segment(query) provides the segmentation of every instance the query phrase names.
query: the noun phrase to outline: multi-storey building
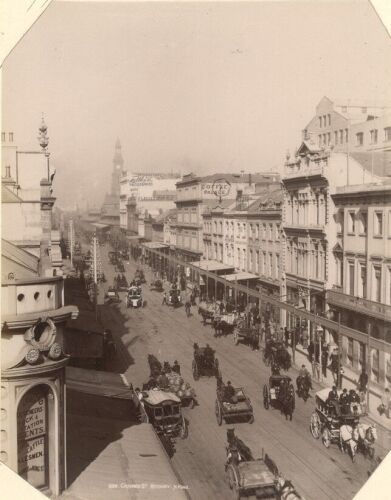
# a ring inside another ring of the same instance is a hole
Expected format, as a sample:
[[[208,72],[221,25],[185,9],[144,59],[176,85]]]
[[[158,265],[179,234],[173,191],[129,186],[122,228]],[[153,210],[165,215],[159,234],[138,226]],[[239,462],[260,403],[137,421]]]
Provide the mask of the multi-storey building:
[[[327,302],[334,319],[340,319],[341,323],[363,333],[362,338],[344,336],[344,364],[359,372],[368,362],[372,381],[383,387],[391,383],[391,249],[390,243],[391,233],[391,178],[376,183],[360,185],[338,187],[332,195],[335,208],[335,216],[337,223],[337,243],[333,250],[336,272],[333,287],[327,291]],[[371,337],[370,352],[367,352],[369,339]]]
[[[355,102],[351,100],[341,101],[333,101],[327,97],[323,97],[316,108],[316,113],[303,131],[303,139],[312,141],[319,147],[332,147],[335,152],[353,152],[386,150],[391,150],[391,105],[387,103]]]
[[[101,214],[100,223],[110,226],[120,226],[120,179],[124,172],[124,161],[122,155],[121,143],[118,138],[115,145],[115,151],[113,159],[113,167],[111,177],[111,192],[106,194],[101,210]]]
[[[183,176],[182,180],[177,183],[177,197],[176,201],[177,211],[177,250],[185,260],[190,261],[200,260],[204,254],[203,237],[203,213],[209,207],[214,207],[220,202],[229,200],[233,201],[238,198],[245,197],[255,193],[257,183],[265,181],[266,177],[261,174],[248,174],[244,175],[228,174],[215,174],[204,177],[198,177],[193,174]],[[214,242],[217,246],[215,256],[219,251],[221,259],[221,248],[222,242]]]
[[[50,495],[59,495],[66,485],[66,466],[65,369],[68,359],[64,354],[62,344],[65,325],[68,320],[77,317],[77,307],[64,305],[64,279],[60,272],[61,262],[55,248],[57,243],[53,239],[51,215],[55,199],[52,195],[52,182],[54,176],[49,167],[48,139],[46,135],[46,125],[42,123],[40,133],[41,154],[28,155],[20,151],[24,161],[7,164],[2,179],[2,258],[1,377],[1,434],[2,438],[0,460],[35,487]]]
[[[285,175],[282,180],[284,193],[283,228],[285,234],[283,264],[285,272],[283,283],[287,301],[322,314],[326,309],[324,290],[333,286],[337,270],[332,251],[338,243],[337,238],[336,222],[334,218],[335,207],[331,195],[336,188],[348,184],[350,179],[362,179],[366,183],[379,178],[347,154],[333,152],[319,148],[310,142],[304,141],[292,160],[287,154]]]

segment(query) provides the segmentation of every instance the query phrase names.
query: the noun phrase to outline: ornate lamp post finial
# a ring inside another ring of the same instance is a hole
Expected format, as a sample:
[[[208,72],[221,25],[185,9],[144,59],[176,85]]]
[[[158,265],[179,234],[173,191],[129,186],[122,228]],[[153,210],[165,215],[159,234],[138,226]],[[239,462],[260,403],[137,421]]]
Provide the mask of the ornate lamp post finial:
[[[48,146],[49,142],[49,137],[47,137],[47,125],[45,124],[43,112],[42,115],[42,120],[41,124],[39,128],[39,135],[38,140],[41,147],[45,152]]]

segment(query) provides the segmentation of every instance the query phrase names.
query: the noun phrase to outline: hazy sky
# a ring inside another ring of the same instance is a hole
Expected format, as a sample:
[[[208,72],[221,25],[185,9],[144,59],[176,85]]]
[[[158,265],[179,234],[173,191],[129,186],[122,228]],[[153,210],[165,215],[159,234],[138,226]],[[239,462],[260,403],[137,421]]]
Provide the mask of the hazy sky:
[[[14,131],[16,141],[21,148],[37,147],[37,131],[42,111],[48,124],[53,165],[57,168],[55,192],[61,207],[81,196],[98,203],[109,187],[115,140],[120,137],[126,167],[130,170],[146,171],[191,170],[201,173],[242,170],[255,172],[281,167],[287,149],[293,150],[299,143],[302,129],[314,114],[314,108],[324,94],[332,98],[367,98],[391,101],[391,60],[390,39],[370,4],[364,1],[338,2],[183,3],[101,3],[53,2],[10,55],[3,67],[3,131]]]

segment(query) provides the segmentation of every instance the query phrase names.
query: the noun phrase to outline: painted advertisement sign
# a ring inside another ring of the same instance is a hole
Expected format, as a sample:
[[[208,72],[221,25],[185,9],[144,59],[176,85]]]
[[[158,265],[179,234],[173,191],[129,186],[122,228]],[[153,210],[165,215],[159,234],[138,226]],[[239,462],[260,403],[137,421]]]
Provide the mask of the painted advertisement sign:
[[[153,185],[153,181],[152,177],[139,175],[134,177],[129,180],[129,185],[132,186],[136,186],[140,187],[141,186],[151,186]]]
[[[18,439],[18,471],[19,475],[28,481],[33,487],[41,487],[46,485],[47,453],[46,449],[47,431],[47,392],[40,387],[37,387],[32,389],[24,396],[19,404],[17,415]]]
[[[228,196],[230,192],[231,188],[231,184],[225,178],[220,178],[211,183],[202,183],[202,194],[205,196],[209,196],[213,195],[220,199]]]

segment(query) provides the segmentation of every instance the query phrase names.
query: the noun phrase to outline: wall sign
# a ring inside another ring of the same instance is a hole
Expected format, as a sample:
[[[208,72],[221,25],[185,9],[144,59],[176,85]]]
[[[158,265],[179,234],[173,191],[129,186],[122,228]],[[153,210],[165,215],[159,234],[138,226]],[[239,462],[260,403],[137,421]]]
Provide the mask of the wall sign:
[[[223,198],[228,196],[230,192],[231,188],[231,184],[227,180],[223,178],[219,178],[212,183],[206,183],[202,184],[202,195],[214,195],[221,200]]]
[[[129,185],[132,186],[151,186],[153,185],[153,181],[151,177],[147,176],[138,176],[131,178],[129,181]]]
[[[33,387],[22,399],[19,404],[17,413],[18,445],[18,471],[19,475],[28,481],[34,487],[41,487],[47,485],[47,465],[48,461],[47,452],[47,389],[40,387]]]

